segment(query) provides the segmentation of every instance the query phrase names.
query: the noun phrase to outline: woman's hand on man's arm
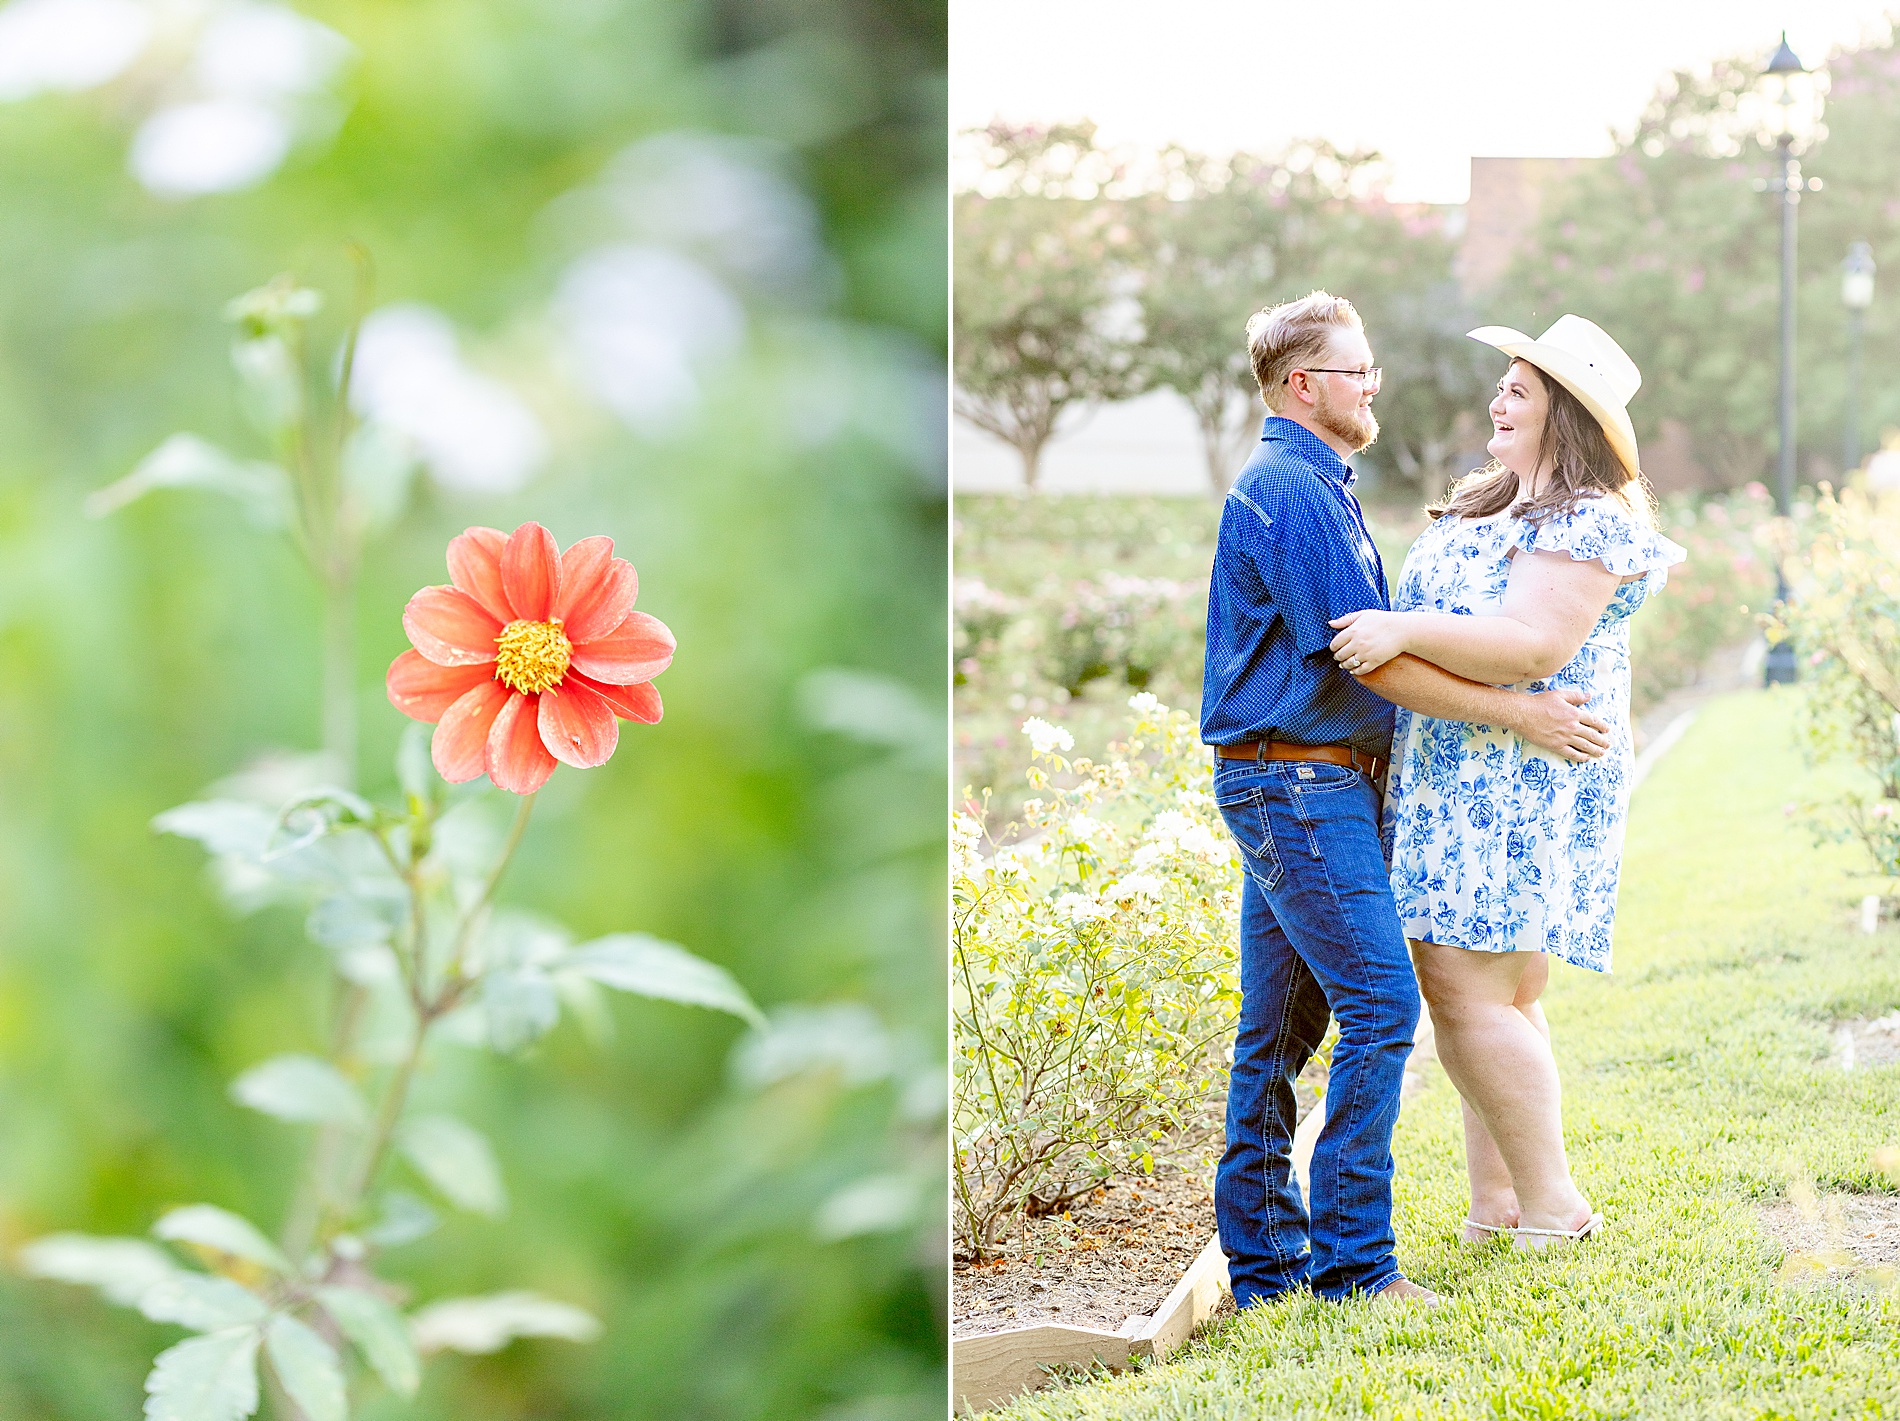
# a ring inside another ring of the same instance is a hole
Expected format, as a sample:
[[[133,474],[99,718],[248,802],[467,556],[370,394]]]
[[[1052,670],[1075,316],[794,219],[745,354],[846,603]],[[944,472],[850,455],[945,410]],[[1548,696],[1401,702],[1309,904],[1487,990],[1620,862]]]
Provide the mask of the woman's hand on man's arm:
[[[1588,695],[1575,688],[1555,688],[1534,695],[1466,680],[1409,654],[1402,654],[1360,678],[1363,684],[1386,700],[1432,718],[1501,726],[1512,731],[1531,744],[1579,763],[1601,758],[1610,744],[1609,726],[1599,717],[1582,709]]]

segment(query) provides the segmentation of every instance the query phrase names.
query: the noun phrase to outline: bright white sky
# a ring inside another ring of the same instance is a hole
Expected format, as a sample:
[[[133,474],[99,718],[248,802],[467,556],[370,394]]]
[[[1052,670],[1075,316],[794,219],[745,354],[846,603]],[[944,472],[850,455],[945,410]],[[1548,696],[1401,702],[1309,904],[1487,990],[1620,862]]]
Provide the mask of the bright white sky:
[[[1889,0],[1299,0],[950,0],[950,114],[953,131],[984,125],[997,116],[1020,122],[1093,118],[1104,143],[1155,146],[1173,141],[1206,151],[1274,151],[1296,138],[1323,137],[1342,147],[1377,148],[1392,164],[1395,201],[1464,202],[1470,156],[1592,156],[1610,152],[1610,131],[1631,126],[1665,74],[1745,52],[1767,58],[1783,28],[1803,63],[1817,67],[1836,46],[1886,37]]]

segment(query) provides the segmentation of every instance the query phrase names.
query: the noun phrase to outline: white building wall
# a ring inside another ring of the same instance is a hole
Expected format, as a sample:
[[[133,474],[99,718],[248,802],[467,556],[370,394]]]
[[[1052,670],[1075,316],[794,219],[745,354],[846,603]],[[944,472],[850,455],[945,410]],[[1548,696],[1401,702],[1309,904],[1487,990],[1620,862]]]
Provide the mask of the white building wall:
[[[1210,492],[1198,428],[1188,405],[1173,391],[1161,390],[1127,401],[1092,406],[1084,412],[1070,414],[1043,453],[1038,485],[1046,492],[1194,494]],[[1013,449],[961,419],[955,419],[952,449],[952,488],[965,492],[1017,491],[1022,488],[1020,459]]]

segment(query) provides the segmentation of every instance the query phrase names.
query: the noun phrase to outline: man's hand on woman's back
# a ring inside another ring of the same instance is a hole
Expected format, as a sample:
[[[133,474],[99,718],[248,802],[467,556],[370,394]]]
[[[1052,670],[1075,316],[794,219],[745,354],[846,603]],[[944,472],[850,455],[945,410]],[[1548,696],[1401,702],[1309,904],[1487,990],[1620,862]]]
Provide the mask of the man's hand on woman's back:
[[[1575,687],[1562,687],[1520,697],[1517,722],[1509,726],[1527,742],[1576,762],[1585,762],[1599,758],[1607,751],[1610,742],[1609,727],[1602,719],[1581,709],[1589,698],[1587,693]]]
[[[1609,727],[1601,718],[1581,708],[1588,694],[1575,688],[1555,688],[1534,695],[1466,680],[1405,652],[1357,680],[1382,697],[1408,709],[1435,718],[1506,727],[1531,744],[1578,763],[1600,758],[1610,745]]]

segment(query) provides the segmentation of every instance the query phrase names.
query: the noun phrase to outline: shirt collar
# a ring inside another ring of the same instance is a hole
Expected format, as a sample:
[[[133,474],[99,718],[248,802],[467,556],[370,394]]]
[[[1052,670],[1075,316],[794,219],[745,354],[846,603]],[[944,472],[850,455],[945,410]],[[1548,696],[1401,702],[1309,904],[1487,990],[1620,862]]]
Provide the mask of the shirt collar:
[[[1356,483],[1357,474],[1325,441],[1295,421],[1276,415],[1269,415],[1263,423],[1262,440],[1286,443],[1292,452],[1311,464],[1342,489],[1351,490]]]

